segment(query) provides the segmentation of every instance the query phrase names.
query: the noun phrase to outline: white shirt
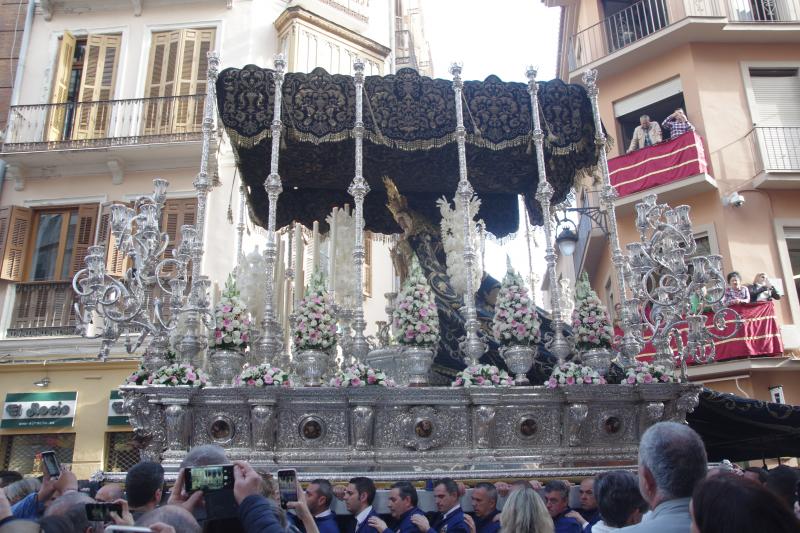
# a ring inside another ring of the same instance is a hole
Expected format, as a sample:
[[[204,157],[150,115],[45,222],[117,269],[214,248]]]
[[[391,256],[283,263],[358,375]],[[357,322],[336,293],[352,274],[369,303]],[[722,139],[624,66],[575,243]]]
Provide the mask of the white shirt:
[[[451,514],[458,509],[460,509],[460,504],[458,504],[452,508],[443,515],[442,520],[444,520]]]
[[[314,516],[316,517],[313,518],[322,518],[332,514],[331,510],[329,509],[326,510]]]
[[[369,506],[363,510],[357,515],[356,516],[357,525],[356,526],[356,531],[360,526],[366,519],[369,514],[372,510],[372,506]]]

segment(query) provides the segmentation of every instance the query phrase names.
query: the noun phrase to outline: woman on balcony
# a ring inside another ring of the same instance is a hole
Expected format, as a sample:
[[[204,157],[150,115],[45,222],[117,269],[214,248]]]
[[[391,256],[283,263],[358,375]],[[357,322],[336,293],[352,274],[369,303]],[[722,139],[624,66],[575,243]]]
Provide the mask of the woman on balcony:
[[[741,279],[741,275],[735,271],[731,271],[727,277],[728,286],[726,289],[723,300],[725,305],[740,304],[750,303],[750,294],[747,286],[742,284]]]
[[[781,296],[770,280],[765,272],[759,272],[755,277],[753,284],[749,288],[750,302],[756,302],[776,300],[780,300]]]

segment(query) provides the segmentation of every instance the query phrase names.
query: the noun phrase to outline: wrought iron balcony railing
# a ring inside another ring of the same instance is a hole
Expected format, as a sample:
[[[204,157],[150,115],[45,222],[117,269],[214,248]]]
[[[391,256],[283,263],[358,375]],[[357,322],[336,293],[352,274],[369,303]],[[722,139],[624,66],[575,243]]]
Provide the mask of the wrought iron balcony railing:
[[[569,40],[569,69],[575,70],[631,45],[673,24],[690,17],[720,18],[729,22],[754,23],[777,23],[800,22],[800,0],[640,0],[593,25],[571,36]]]
[[[800,172],[800,127],[754,127],[755,136],[753,140],[758,148],[760,171],[768,172],[777,171],[787,171]]]
[[[56,336],[74,335],[76,322],[73,312],[73,304],[75,297],[71,281],[49,281],[45,282],[29,282],[17,284],[14,305],[7,336],[16,338],[23,337]]]
[[[52,104],[12,106],[10,110],[7,134],[2,150],[7,153],[59,149],[71,149],[166,142],[177,142],[200,139],[205,94],[181,96]]]

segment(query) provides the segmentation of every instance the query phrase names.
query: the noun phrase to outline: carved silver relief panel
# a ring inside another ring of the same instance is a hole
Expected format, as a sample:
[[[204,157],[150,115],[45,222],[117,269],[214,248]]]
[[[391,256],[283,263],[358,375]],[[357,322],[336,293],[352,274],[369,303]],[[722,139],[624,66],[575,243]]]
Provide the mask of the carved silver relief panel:
[[[556,404],[543,406],[521,406],[517,405],[505,406],[498,406],[495,418],[495,426],[496,430],[495,443],[498,448],[522,448],[540,446],[556,446],[560,444],[562,427],[561,420],[561,411]]]
[[[205,405],[197,405],[195,409],[195,418],[192,428],[192,444],[196,445],[209,443],[232,448],[250,448],[249,423],[249,411],[247,407],[240,408]]]
[[[278,435],[277,448],[343,448],[347,446],[348,427],[347,426],[346,415],[343,409],[321,409],[313,411],[302,411],[291,409],[279,409],[278,418]]]

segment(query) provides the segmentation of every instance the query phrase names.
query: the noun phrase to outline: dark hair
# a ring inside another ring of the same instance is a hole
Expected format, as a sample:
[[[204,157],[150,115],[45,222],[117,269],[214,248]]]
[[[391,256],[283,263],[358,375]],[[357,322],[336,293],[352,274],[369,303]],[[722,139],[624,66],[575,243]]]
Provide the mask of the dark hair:
[[[443,485],[448,493],[452,495],[458,495],[459,491],[457,483],[451,478],[442,478],[435,481],[433,485],[434,488],[440,485]]]
[[[738,271],[732,271],[728,273],[727,278],[726,278],[728,283],[730,283],[730,282],[733,277],[737,277],[741,279],[743,279]]]
[[[488,496],[490,500],[497,502],[498,497],[498,493],[496,487],[492,483],[484,482],[478,482],[474,488],[477,489],[481,488],[486,490]]]
[[[768,531],[772,533],[787,533],[800,531],[800,523],[789,508],[780,502],[777,496],[766,489],[756,482],[735,474],[720,474],[702,481],[695,489],[692,502],[694,521],[701,533],[749,533],[755,531]]]
[[[364,477],[354,477],[349,480],[349,483],[354,485],[355,489],[359,494],[363,493],[367,493],[367,504],[372,505],[376,492],[376,488],[374,482],[370,478]]]
[[[767,472],[764,468],[760,467],[748,467],[743,471],[755,473],[758,477],[758,481],[763,484],[765,484],[767,480],[768,476]]]
[[[393,489],[397,489],[401,499],[410,498],[411,504],[416,507],[418,503],[418,497],[416,489],[410,482],[406,481],[400,481],[395,483],[390,487]]]
[[[637,509],[644,512],[648,507],[639,490],[637,478],[632,472],[621,470],[600,473],[595,479],[594,486],[594,491],[601,517],[606,525],[617,528],[625,527],[631,514]]]
[[[569,494],[570,490],[568,486],[565,482],[557,480],[551,480],[544,485],[544,489],[545,493],[557,492],[561,493],[563,499],[569,501]]]
[[[84,532],[92,525],[89,521],[85,509],[85,504],[78,504],[71,507],[62,515],[71,525],[71,531],[78,532]]]
[[[201,527],[191,513],[182,507],[177,505],[167,505],[153,509],[141,516],[136,522],[135,526],[144,526],[148,527],[157,522],[161,522],[171,526],[177,531],[184,533],[201,533]]]
[[[160,464],[146,461],[134,465],[127,473],[125,482],[127,499],[130,507],[135,508],[143,506],[152,501],[158,490],[163,488],[164,482],[164,469]]]
[[[772,469],[767,472],[766,488],[768,489],[784,502],[792,509],[796,495],[796,487],[800,477],[795,469],[785,465],[781,465]]]
[[[319,478],[311,481],[310,484],[314,484],[318,486],[318,491],[319,495],[325,498],[326,502],[326,507],[330,507],[330,506],[333,501],[333,495],[334,497],[332,486],[328,480]]]
[[[22,480],[23,478],[22,474],[16,471],[6,470],[2,470],[0,473],[0,488],[8,485],[14,482]]]

